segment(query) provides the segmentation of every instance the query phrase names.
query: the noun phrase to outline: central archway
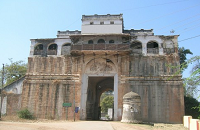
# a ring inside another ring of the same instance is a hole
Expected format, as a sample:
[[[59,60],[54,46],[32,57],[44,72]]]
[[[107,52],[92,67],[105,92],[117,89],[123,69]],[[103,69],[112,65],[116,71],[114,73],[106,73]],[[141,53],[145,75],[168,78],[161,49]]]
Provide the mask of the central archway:
[[[113,91],[114,89],[114,77],[89,77],[88,82],[87,96],[86,107],[86,113],[87,119],[92,120],[99,120],[100,114],[100,97],[102,93],[106,91],[111,90]]]
[[[80,119],[83,120],[91,119],[92,120],[98,120],[98,108],[100,101],[100,97],[102,93],[108,89],[113,90],[114,92],[114,120],[118,120],[118,76],[116,67],[112,61],[113,60],[102,58],[101,58],[97,60],[92,60],[87,63],[86,64],[84,68],[83,67],[84,72],[82,75],[81,95],[81,107]],[[101,85],[102,89],[97,88]],[[108,86],[107,84],[109,83],[110,85]]]

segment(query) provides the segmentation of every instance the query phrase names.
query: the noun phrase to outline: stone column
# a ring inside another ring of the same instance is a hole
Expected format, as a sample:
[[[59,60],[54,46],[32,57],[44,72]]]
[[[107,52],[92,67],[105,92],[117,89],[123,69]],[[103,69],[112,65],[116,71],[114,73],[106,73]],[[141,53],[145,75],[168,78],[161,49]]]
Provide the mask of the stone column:
[[[117,121],[118,119],[118,74],[115,74],[114,79],[114,121]]]

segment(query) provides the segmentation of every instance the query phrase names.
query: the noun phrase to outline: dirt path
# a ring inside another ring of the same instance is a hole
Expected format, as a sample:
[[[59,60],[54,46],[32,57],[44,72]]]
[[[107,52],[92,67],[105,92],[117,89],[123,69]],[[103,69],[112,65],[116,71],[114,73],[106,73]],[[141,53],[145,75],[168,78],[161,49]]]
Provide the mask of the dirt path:
[[[115,122],[97,121],[79,121],[75,122],[65,121],[56,121],[34,122],[16,122],[4,121],[0,121],[0,130],[150,130],[188,130],[179,124],[177,125],[166,124],[164,125],[154,126],[138,124],[128,124],[119,122]]]

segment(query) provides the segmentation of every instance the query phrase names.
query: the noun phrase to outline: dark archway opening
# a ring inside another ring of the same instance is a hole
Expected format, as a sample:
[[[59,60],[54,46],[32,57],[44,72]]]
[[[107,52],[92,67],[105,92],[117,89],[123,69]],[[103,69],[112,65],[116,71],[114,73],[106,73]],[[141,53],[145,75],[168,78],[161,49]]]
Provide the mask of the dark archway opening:
[[[35,46],[34,51],[34,55],[41,55],[43,50],[43,45],[41,44],[37,44],[39,45]]]
[[[114,91],[114,77],[89,77],[88,80],[88,88],[87,93],[86,110],[87,120],[100,120],[101,118],[101,114],[100,99],[101,95],[106,91]],[[113,112],[114,114],[114,111]]]
[[[99,44],[104,44],[105,42],[105,40],[104,39],[100,39],[96,42]]]
[[[158,45],[159,44],[153,41],[150,42],[148,42],[147,45],[147,53],[149,53],[158,54],[159,52]]]

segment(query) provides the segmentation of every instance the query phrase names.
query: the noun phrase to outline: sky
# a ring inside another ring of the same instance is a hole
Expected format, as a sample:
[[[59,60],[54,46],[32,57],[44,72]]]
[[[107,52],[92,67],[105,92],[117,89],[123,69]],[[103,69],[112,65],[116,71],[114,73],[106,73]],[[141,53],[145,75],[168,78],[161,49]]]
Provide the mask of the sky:
[[[45,38],[56,38],[57,31],[74,30],[81,30],[81,21],[82,15],[105,14],[123,14],[125,29],[153,29],[155,35],[180,35],[178,39],[179,43],[179,47],[185,47],[186,49],[190,49],[193,55],[186,57],[189,58],[192,56],[200,55],[200,0],[127,0],[59,0],[0,0],[0,69],[3,64],[10,64],[9,60],[11,57],[13,61],[23,60],[27,64],[30,48],[30,39]],[[182,74],[185,77],[189,76],[192,65]],[[175,33],[170,33],[173,29]]]

